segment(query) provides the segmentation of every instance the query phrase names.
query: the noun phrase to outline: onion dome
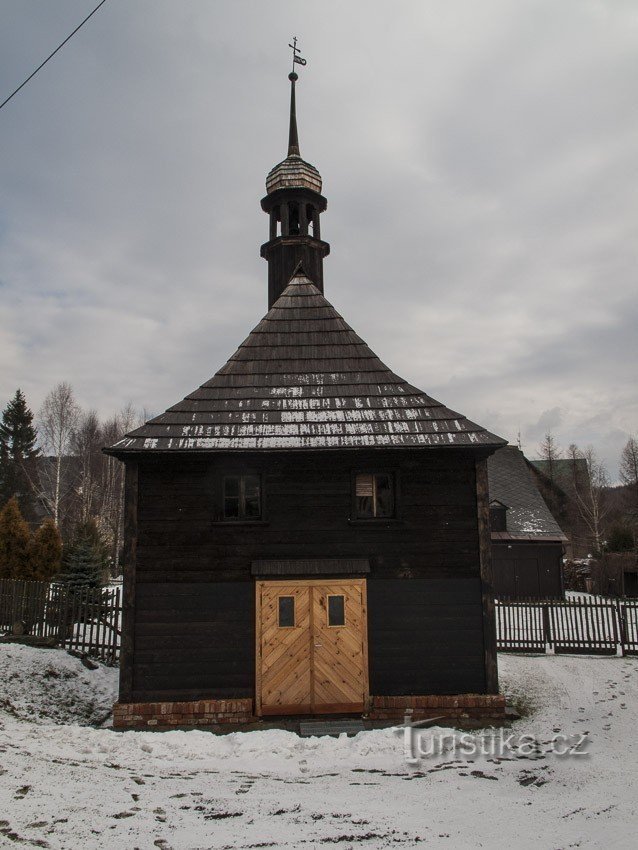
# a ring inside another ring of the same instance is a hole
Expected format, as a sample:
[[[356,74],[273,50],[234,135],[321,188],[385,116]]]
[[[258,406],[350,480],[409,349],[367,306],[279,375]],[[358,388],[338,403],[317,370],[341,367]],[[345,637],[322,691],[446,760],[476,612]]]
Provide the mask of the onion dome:
[[[322,179],[318,170],[312,165],[303,160],[300,155],[293,154],[288,156],[271,170],[266,179],[266,185],[267,195],[279,189],[290,188],[308,188],[320,194],[322,190]]]

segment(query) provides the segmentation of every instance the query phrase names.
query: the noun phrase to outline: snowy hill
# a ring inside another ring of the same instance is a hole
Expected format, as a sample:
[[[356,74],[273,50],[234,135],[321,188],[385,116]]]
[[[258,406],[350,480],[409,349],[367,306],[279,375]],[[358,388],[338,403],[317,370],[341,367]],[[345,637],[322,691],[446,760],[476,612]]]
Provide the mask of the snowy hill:
[[[37,724],[55,723],[62,724],[99,725],[108,718],[116,698],[118,669],[97,665],[97,669],[87,669],[78,658],[70,655],[63,650],[35,648],[16,644],[1,644],[0,649],[0,680],[2,684],[0,695],[0,713]]]

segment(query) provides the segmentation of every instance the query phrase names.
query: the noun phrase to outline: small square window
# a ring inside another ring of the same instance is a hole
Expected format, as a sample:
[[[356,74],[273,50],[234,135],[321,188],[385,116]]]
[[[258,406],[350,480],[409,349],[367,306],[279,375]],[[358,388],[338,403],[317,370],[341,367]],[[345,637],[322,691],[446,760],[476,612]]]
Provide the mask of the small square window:
[[[355,484],[356,517],[360,519],[387,518],[395,517],[394,475],[387,473],[362,473],[356,475]]]
[[[280,596],[278,599],[278,626],[281,628],[290,628],[295,626],[295,608],[294,603],[295,601],[293,596]]]
[[[502,532],[507,531],[507,506],[497,500],[493,500],[490,504],[489,508],[490,520],[490,525],[491,531],[498,532]]]
[[[328,595],[328,626],[345,626],[345,597],[342,595]]]
[[[259,475],[235,475],[223,477],[223,515],[225,520],[259,520],[261,516],[261,481]]]

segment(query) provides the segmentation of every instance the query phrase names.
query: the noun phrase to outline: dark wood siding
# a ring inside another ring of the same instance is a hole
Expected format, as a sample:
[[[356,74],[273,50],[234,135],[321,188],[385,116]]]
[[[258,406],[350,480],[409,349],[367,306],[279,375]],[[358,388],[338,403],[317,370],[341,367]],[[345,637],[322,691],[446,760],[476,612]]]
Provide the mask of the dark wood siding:
[[[252,560],[334,558],[369,558],[374,576],[441,576],[449,574],[479,575],[474,459],[461,451],[429,452],[324,453],[223,457],[170,458],[140,461],[139,534],[137,556],[138,581],[249,581]],[[351,472],[358,467],[375,467],[396,469],[399,474],[398,521],[351,521]],[[264,483],[264,522],[252,524],[217,523],[212,520],[219,508],[220,477],[225,471],[258,470]]]
[[[184,699],[240,697],[252,697],[254,685],[254,594],[252,585],[245,583],[161,583],[139,583],[136,601],[135,654],[133,668],[133,699]]]
[[[481,584],[479,578],[459,580],[388,580],[368,583],[368,624],[371,693],[384,695],[482,693],[486,686],[484,660]]]
[[[475,455],[463,450],[387,451],[369,452],[300,453],[148,458],[140,459],[136,571],[135,660],[133,674],[134,699],[167,699],[253,695],[254,689],[254,584],[250,563],[259,560],[314,559],[369,559],[368,587],[371,599],[371,672],[374,693],[453,693],[484,690],[480,565],[477,519]],[[397,480],[397,518],[392,521],[351,521],[352,473],[359,468],[367,469],[394,469]],[[263,523],[218,523],[221,475],[240,471],[258,471],[264,483]],[[379,606],[388,592],[393,596],[393,610],[387,619]]]

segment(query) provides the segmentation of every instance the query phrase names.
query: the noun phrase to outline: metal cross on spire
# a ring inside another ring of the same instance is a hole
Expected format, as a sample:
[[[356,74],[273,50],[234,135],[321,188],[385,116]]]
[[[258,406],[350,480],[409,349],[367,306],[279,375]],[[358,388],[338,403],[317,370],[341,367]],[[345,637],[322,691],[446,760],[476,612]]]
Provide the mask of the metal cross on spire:
[[[304,66],[307,64],[305,59],[300,56],[300,50],[297,46],[297,39],[296,35],[293,39],[293,43],[289,45],[293,52],[292,73],[295,74],[295,64],[298,64]]]
[[[295,83],[298,77],[295,71],[295,64],[306,66],[306,60],[299,55],[300,50],[297,46],[297,37],[293,37],[293,42],[289,46],[293,52],[293,57],[292,70],[288,77],[291,83],[290,122],[288,156],[294,155],[298,156],[300,155],[296,116]]]

